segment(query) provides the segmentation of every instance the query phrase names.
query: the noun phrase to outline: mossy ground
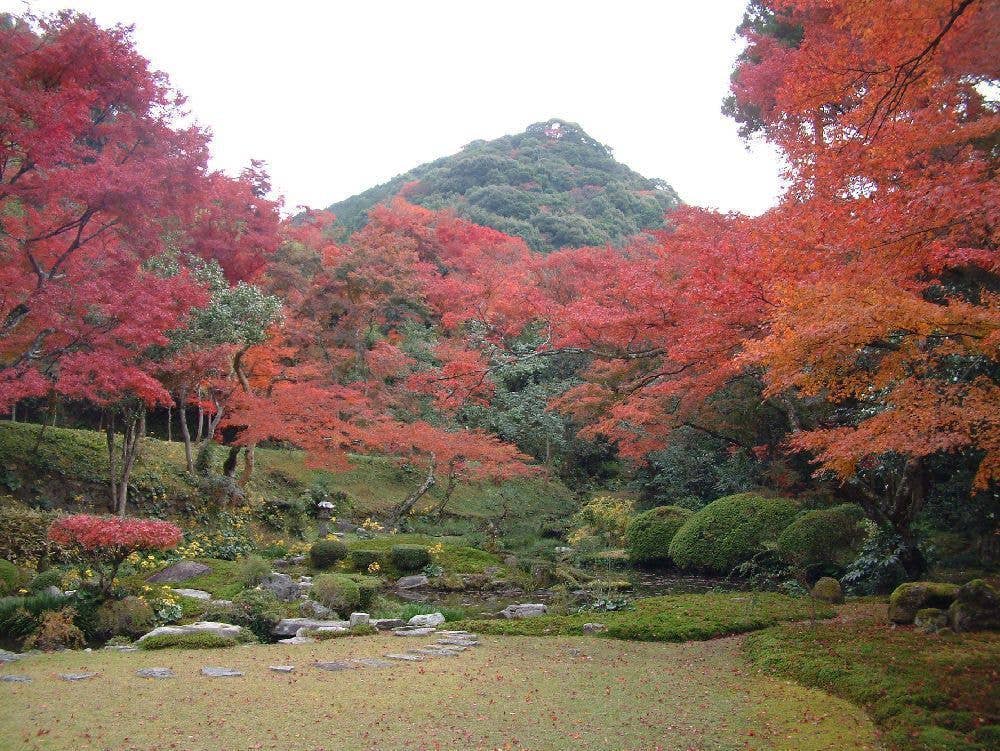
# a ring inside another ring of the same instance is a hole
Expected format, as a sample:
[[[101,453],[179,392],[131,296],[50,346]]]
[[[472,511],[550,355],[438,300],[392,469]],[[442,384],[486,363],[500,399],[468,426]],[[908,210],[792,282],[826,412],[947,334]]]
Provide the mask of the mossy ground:
[[[1000,633],[956,634],[945,631],[932,635],[905,628],[891,628],[885,623],[884,608],[875,616],[841,619],[836,623],[815,625],[789,624],[746,637],[746,652],[752,663],[769,674],[783,676],[842,697],[867,709],[877,724],[884,729],[887,746],[898,751],[987,751],[1000,737],[1000,683],[997,679],[997,667],[1000,663]]]
[[[380,635],[298,646],[264,645],[215,650],[120,653],[59,653],[29,657],[2,670],[32,676],[32,684],[0,683],[0,738],[6,751],[81,749],[223,751],[239,749],[339,750],[520,749],[628,750],[669,749],[776,749],[784,751],[834,751],[877,748],[873,728],[863,714],[845,702],[785,681],[751,676],[741,662],[738,640],[727,639],[679,645],[630,643],[595,639],[484,638],[482,646],[455,657],[378,669],[328,672],[310,667],[314,661],[377,655],[400,646],[396,637]],[[223,665],[245,671],[244,677],[211,679],[198,675],[205,665]],[[178,677],[164,680],[140,679],[135,670],[154,666],[171,668]],[[78,683],[60,681],[56,673],[97,671],[98,677]],[[285,676],[267,670],[270,664],[295,664],[296,672]]]

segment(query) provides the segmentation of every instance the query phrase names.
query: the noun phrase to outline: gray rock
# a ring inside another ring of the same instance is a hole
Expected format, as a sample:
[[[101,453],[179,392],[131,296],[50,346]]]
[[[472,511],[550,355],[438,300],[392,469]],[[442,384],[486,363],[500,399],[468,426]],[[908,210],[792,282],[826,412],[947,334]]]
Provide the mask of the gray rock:
[[[598,633],[602,632],[606,630],[606,624],[601,623],[592,622],[594,623],[587,623],[583,624],[581,628],[583,633],[587,634]]]
[[[980,578],[962,585],[948,611],[948,620],[953,630],[957,633],[975,631],[1000,630],[1000,594]]]
[[[330,671],[339,671],[353,669],[357,667],[349,661],[338,660],[336,661],[325,661],[317,662],[313,665],[319,669]]]
[[[306,600],[300,604],[299,609],[300,613],[304,616],[315,618],[327,618],[334,613],[331,609],[313,600]]]
[[[511,605],[506,608],[500,613],[504,618],[511,619],[521,619],[540,616],[547,613],[547,606],[543,604],[519,604],[517,605]]]
[[[394,635],[402,637],[420,637],[429,635],[435,633],[436,629],[432,627],[423,627],[415,628],[405,627],[396,629],[393,630]]]
[[[410,589],[428,586],[430,581],[426,575],[412,575],[410,576],[405,576],[398,579],[395,585],[397,589]]]
[[[195,599],[208,601],[212,599],[212,594],[204,590],[181,588],[175,588],[171,590],[175,594]]]
[[[107,645],[103,647],[103,650],[108,651],[112,651],[126,653],[137,652],[138,648],[133,646],[127,645]]]
[[[915,628],[926,633],[934,633],[940,630],[948,627],[948,612],[937,608],[926,608],[918,611],[915,616],[914,621]]]
[[[349,633],[349,629],[341,626],[323,626],[315,629],[315,633],[337,633],[344,634]],[[296,636],[307,636],[308,634],[302,631],[308,631],[308,629],[298,631]]]
[[[391,666],[394,663],[376,658],[358,658],[351,661],[361,667],[370,668],[382,668]]]
[[[299,566],[305,564],[307,560],[307,555],[297,555],[289,558],[288,560],[291,565]]]
[[[162,679],[175,677],[175,675],[171,669],[163,667],[151,667],[147,668],[141,668],[136,671],[137,676],[145,678]]]
[[[285,673],[285,674],[294,672],[295,667],[291,665],[272,665],[268,667],[271,671],[279,673]]]
[[[200,670],[202,675],[215,678],[220,677],[240,677],[244,675],[243,672],[232,668],[220,667],[204,667]]]
[[[445,622],[445,617],[439,612],[435,612],[437,613],[416,615],[410,618],[408,622],[408,626],[419,627],[435,627]]]
[[[287,618],[279,621],[272,630],[272,634],[276,636],[287,637],[295,636],[300,628],[318,629],[324,627],[339,627],[346,628],[350,625],[348,621],[332,620],[323,620],[311,618]]]
[[[136,642],[141,642],[149,637],[167,634],[210,633],[220,636],[232,638],[237,638],[243,630],[241,626],[226,623],[207,621],[203,621],[185,625],[163,626],[156,628],[139,638]]]
[[[412,662],[421,661],[424,659],[422,656],[406,653],[389,653],[384,656],[391,660],[408,661]]]
[[[31,676],[10,674],[3,675],[0,675],[0,682],[21,683],[30,683],[32,680]]]
[[[22,659],[23,655],[5,650],[0,650],[0,664],[4,664],[13,662]],[[402,625],[402,622],[399,624]]]
[[[408,653],[432,658],[435,657],[447,656],[454,657],[459,655],[458,651],[442,650],[436,650],[429,648],[420,648],[418,649],[408,650]]]
[[[43,590],[43,593],[52,597],[61,597],[64,593],[62,589],[54,585],[50,585]]]
[[[349,627],[352,628],[361,625],[370,625],[370,616],[368,613],[360,612],[351,613],[349,620]]]
[[[193,561],[179,561],[154,574],[146,580],[155,583],[179,583],[202,575],[211,571],[209,566]]]
[[[82,672],[80,673],[67,673],[59,674],[59,678],[63,680],[73,682],[91,679],[98,674],[95,672]]]
[[[290,602],[299,598],[300,592],[300,586],[288,574],[273,572],[264,577],[258,588],[272,592],[280,601]]]
[[[405,622],[401,619],[391,618],[385,618],[381,619],[375,619],[370,622],[380,631],[386,631],[405,626]]]
[[[277,643],[295,645],[311,644],[316,643],[316,640],[312,638],[303,636],[296,636],[284,639],[279,639]]]
[[[437,643],[443,645],[469,647],[478,646],[480,642],[476,638],[462,637],[445,637],[437,640]]]

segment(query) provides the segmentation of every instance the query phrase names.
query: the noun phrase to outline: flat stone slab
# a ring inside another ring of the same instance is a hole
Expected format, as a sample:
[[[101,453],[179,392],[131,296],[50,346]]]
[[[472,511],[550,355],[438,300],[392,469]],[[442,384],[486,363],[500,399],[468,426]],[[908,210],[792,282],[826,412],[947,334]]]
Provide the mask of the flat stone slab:
[[[204,590],[181,588],[175,588],[170,591],[178,595],[200,600],[208,601],[212,599],[212,594]]]
[[[136,652],[139,651],[137,647],[124,645],[105,645],[102,649],[106,651],[112,651],[126,653]]]
[[[279,673],[285,673],[285,674],[294,672],[295,667],[291,665],[269,665],[269,670]]]
[[[404,637],[421,637],[436,633],[436,629],[432,627],[422,627],[420,628],[398,628],[393,631],[394,635]]]
[[[435,650],[427,648],[419,649],[408,650],[408,653],[428,657],[457,657],[459,653],[458,652],[443,650]]]
[[[447,637],[445,638],[441,638],[436,641],[437,644],[454,646],[469,647],[479,646],[480,642],[476,639],[467,639],[461,638]]]
[[[241,626],[226,623],[205,621],[206,622],[196,622],[188,625],[168,626],[162,626],[154,629],[136,640],[140,642],[152,636],[167,634],[173,635],[191,633],[210,633],[220,636],[235,638],[243,631]]]
[[[384,660],[377,658],[358,658],[351,661],[362,667],[369,668],[380,668],[389,667],[394,664],[390,661]]]
[[[295,636],[288,638],[278,640],[278,643],[284,644],[295,645],[312,644],[316,643],[316,640],[309,637]]]
[[[244,675],[243,672],[232,668],[220,667],[203,667],[201,670],[201,674],[208,677],[218,678],[219,677],[240,677]]]
[[[63,680],[73,682],[91,679],[98,674],[95,672],[82,672],[80,673],[67,673],[59,674],[59,678]]]
[[[178,583],[188,580],[209,572],[212,570],[209,566],[193,561],[181,561],[171,565],[149,577],[147,581],[155,583]]]
[[[324,620],[304,617],[302,618],[287,618],[279,621],[272,630],[272,635],[287,637],[295,636],[298,630],[302,628],[315,629],[326,627],[334,627],[347,628],[349,625],[349,621],[332,620]]]
[[[33,680],[30,676],[22,675],[7,674],[5,675],[0,675],[0,682],[19,683],[29,683]]]
[[[171,669],[162,667],[152,667],[148,668],[141,668],[136,671],[136,675],[143,678],[162,679],[175,677],[174,673]]]
[[[23,658],[22,654],[12,652],[5,650],[0,650],[0,664],[4,664],[16,661]],[[399,623],[402,625],[402,622]]]
[[[395,618],[385,618],[381,619],[374,619],[370,622],[377,629],[381,631],[386,631],[405,626],[406,622],[404,620]]]
[[[478,635],[464,630],[439,630],[438,632],[441,636],[456,637],[465,636],[463,637],[477,638]]]
[[[336,661],[323,661],[314,663],[314,667],[324,670],[331,671],[340,671],[345,670],[354,669],[358,666],[349,661],[338,660]]]
[[[401,577],[395,584],[396,589],[410,589],[424,587],[429,585],[429,578],[424,575],[413,575]]]
[[[422,656],[406,653],[389,653],[385,655],[386,658],[394,660],[415,662],[424,660]]]
[[[465,651],[471,647],[465,644],[456,644],[448,642],[439,642],[425,647],[428,649],[434,649],[458,653]]]

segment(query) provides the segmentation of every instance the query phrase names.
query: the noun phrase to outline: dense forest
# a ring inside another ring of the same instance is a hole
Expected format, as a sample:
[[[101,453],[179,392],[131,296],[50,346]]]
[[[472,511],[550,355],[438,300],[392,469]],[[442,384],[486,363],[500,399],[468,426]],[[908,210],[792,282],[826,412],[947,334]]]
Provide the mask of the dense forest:
[[[554,119],[530,125],[523,133],[468,144],[460,153],[419,166],[380,185],[327,207],[340,225],[352,231],[360,228],[372,207],[401,195],[414,204],[435,210],[448,209],[471,221],[523,239],[533,250],[550,251],[556,248],[611,244],[618,245],[645,230],[663,227],[664,213],[681,204],[676,192],[664,181],[647,179],[615,160],[609,148],[591,138],[579,125]]]

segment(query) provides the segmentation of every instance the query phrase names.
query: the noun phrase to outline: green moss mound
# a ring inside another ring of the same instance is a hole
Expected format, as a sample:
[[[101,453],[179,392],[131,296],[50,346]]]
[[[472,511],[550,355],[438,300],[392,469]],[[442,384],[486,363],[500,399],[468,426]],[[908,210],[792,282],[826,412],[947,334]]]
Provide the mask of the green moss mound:
[[[862,524],[863,514],[861,508],[854,504],[843,504],[831,508],[808,511],[797,518],[781,532],[777,540],[778,550],[788,562],[803,566],[822,564],[843,566],[854,560],[866,533]]]
[[[626,543],[629,559],[634,565],[665,565],[670,562],[669,547],[677,531],[694,512],[678,506],[667,505],[655,508],[635,516],[630,522],[626,530]]]
[[[935,582],[906,582],[895,589],[890,597],[888,616],[891,621],[898,624],[912,624],[917,612],[925,608],[931,608],[948,609],[958,594],[960,588],[955,584]]]
[[[431,554],[426,546],[406,544],[392,546],[390,553],[390,560],[393,566],[398,570],[405,573],[410,573],[420,571],[431,562]]]
[[[326,569],[330,568],[347,556],[348,552],[347,547],[342,541],[335,539],[321,540],[313,544],[310,550],[310,559],[314,567],[320,569]]]
[[[831,577],[821,577],[814,585],[811,591],[812,596],[819,600],[830,603],[842,603],[844,600],[843,590],[839,582],[835,579]]]
[[[359,607],[361,600],[361,593],[358,584],[348,576],[335,574],[322,574],[313,579],[312,592],[315,599],[325,606],[343,616],[347,616]]]
[[[185,633],[183,634],[164,634],[151,636],[137,643],[140,648],[146,650],[155,650],[169,648],[196,649],[209,649],[233,647],[237,645],[237,640],[233,638],[211,633]]]
[[[792,522],[797,512],[796,502],[786,498],[769,498],[753,493],[743,493],[717,499],[689,517],[678,530],[669,546],[669,555],[676,565],[684,569],[726,575],[737,565],[749,560],[758,552],[769,544],[773,544],[782,531]]]

